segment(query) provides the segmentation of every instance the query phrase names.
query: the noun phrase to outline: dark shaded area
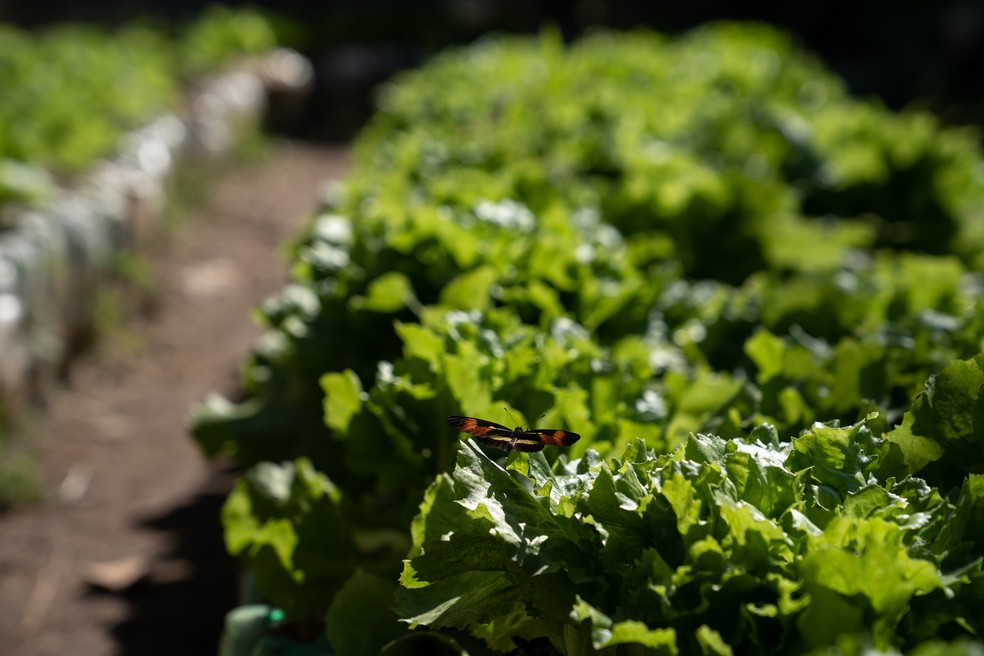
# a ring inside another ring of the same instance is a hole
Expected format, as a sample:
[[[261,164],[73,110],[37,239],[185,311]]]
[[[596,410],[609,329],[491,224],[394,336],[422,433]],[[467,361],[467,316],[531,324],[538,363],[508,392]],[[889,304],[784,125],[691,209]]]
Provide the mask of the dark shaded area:
[[[224,4],[259,7],[276,16],[283,41],[307,54],[315,64],[317,86],[308,107],[301,135],[334,141],[351,135],[368,117],[374,87],[398,71],[417,66],[427,57],[450,45],[466,43],[488,32],[535,33],[547,25],[556,25],[569,40],[598,25],[626,29],[642,26],[669,33],[680,32],[714,19],[759,20],[784,28],[844,78],[854,94],[879,97],[895,110],[912,104],[930,109],[950,123],[984,125],[984,85],[979,76],[984,67],[984,4],[971,0],[911,1],[876,0],[791,3],[778,0],[750,0],[739,3],[716,0],[689,3],[616,0],[425,0],[409,3],[398,0],[267,0]],[[0,19],[31,27],[67,20],[113,23],[148,15],[174,20],[190,19],[211,3],[207,0],[147,0],[92,3],[79,0],[48,0],[32,3],[0,0]]]
[[[236,477],[233,470],[218,472],[204,489],[186,504],[177,507],[165,514],[141,522],[142,528],[159,532],[173,545],[163,557],[153,564],[148,577],[119,595],[129,604],[130,611],[126,620],[111,629],[122,656],[216,656],[225,614],[237,605],[235,564],[225,550],[219,513]]]

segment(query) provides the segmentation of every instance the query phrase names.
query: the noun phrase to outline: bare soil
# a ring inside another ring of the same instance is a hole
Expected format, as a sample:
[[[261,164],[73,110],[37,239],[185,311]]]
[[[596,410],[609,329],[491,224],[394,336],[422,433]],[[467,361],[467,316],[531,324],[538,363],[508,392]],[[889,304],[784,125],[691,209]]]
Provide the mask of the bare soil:
[[[236,604],[236,572],[222,545],[219,510],[235,476],[228,468],[205,461],[185,430],[189,409],[211,392],[236,393],[239,367],[260,329],[250,320],[250,311],[286,281],[286,266],[278,246],[299,231],[325,180],[345,175],[346,150],[276,141],[261,163],[220,175],[203,207],[190,218],[169,245],[151,258],[160,304],[152,316],[134,318],[125,329],[137,337],[137,347],[108,344],[73,365],[70,385],[53,393],[33,426],[41,459],[46,500],[39,506],[0,516],[0,652],[13,656],[194,655],[215,655],[224,613]]]

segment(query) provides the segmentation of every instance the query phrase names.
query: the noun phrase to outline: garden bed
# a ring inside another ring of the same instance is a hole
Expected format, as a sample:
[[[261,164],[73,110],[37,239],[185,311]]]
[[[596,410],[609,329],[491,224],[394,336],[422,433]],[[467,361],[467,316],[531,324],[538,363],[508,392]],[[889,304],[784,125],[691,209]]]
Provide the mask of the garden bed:
[[[306,653],[738,653],[962,652],[979,648],[982,538],[981,428],[975,420],[984,383],[981,349],[984,334],[981,152],[974,137],[918,112],[894,113],[847,95],[841,82],[781,34],[763,26],[720,24],[672,40],[651,34],[598,34],[568,47],[548,33],[537,40],[491,39],[444,56],[389,85],[357,147],[355,169],[294,245],[291,284],[260,309],[267,328],[243,371],[247,401],[210,397],[196,413],[193,433],[207,455],[230,455],[248,469],[224,507],[226,544],[246,564],[245,609],[229,616],[228,655],[279,648],[284,640]],[[570,447],[506,455],[460,439],[447,417],[461,415],[506,423],[510,417],[581,434]]]

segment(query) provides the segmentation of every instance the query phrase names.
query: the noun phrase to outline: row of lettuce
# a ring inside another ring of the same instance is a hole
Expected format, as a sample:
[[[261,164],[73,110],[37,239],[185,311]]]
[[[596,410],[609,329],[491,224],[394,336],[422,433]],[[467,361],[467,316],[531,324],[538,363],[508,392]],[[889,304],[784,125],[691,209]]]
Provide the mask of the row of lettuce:
[[[0,24],[0,86],[5,90],[0,109],[0,202],[41,200],[52,193],[54,184],[67,176],[88,170],[94,160],[114,154],[121,136],[161,114],[180,109],[183,89],[193,81],[221,69],[231,58],[268,52],[277,45],[272,25],[255,11],[230,9],[216,5],[188,26],[169,26],[150,21],[138,21],[113,30],[75,24],[58,25],[35,33]]]
[[[208,455],[229,454],[247,469],[223,510],[227,546],[248,568],[245,602],[269,604],[271,632],[254,632],[259,651],[292,634],[309,653],[828,653],[968,653],[979,648],[984,581],[982,439],[984,239],[984,170],[975,137],[918,112],[895,113],[846,95],[842,82],[772,28],[718,23],[671,40],[651,33],[600,33],[567,46],[549,32],[536,39],[493,38],[441,56],[383,89],[377,114],[355,147],[355,167],[292,249],[292,282],[259,312],[268,328],[242,372],[250,398],[238,404],[213,396],[194,415],[192,432]],[[567,428],[584,436],[571,448],[503,458],[461,440],[445,424],[452,413]]]

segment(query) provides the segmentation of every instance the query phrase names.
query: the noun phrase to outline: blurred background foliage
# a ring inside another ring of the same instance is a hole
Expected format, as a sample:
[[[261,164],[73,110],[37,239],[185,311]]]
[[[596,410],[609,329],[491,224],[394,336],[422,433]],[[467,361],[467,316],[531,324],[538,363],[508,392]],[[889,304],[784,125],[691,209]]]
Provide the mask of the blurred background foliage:
[[[304,129],[313,137],[346,138],[366,120],[371,106],[373,87],[399,70],[415,67],[431,55],[450,45],[466,43],[488,32],[536,33],[545,25],[555,25],[568,41],[597,26],[625,29],[644,25],[666,34],[682,32],[710,20],[729,19],[762,21],[787,31],[845,81],[851,95],[880,97],[892,110],[914,105],[931,110],[949,124],[984,124],[984,85],[980,84],[979,71],[984,70],[984,4],[970,0],[892,2],[879,0],[792,3],[775,0],[753,0],[737,3],[714,0],[687,3],[586,0],[423,0],[411,3],[394,0],[336,0],[322,3],[305,0],[267,0],[225,3],[232,7],[253,6],[275,17],[281,42],[307,53],[315,63],[318,92],[313,97]],[[146,0],[91,3],[80,0],[47,0],[40,2],[0,1],[0,20],[31,28],[65,20],[119,24],[138,17],[155,16],[184,21],[197,17],[210,3],[206,0]]]

